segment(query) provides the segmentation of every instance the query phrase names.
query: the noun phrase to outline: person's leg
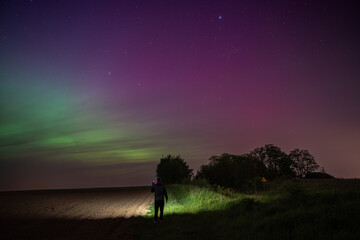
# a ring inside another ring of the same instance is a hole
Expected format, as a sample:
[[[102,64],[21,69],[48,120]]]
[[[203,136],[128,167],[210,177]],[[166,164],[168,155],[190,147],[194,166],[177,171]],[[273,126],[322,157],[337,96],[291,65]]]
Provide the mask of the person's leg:
[[[158,214],[159,206],[159,202],[157,201],[155,201],[155,213],[154,220],[157,221],[158,219]]]
[[[159,205],[160,209],[160,222],[163,218],[163,214],[164,206],[164,201],[162,201],[159,203],[160,207]]]

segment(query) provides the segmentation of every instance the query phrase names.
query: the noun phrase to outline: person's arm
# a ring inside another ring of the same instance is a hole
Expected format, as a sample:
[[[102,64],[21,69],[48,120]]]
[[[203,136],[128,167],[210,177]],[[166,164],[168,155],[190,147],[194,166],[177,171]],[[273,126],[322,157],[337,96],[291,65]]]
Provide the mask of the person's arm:
[[[152,194],[155,190],[154,187],[155,186],[153,182],[151,189]]]
[[[167,192],[165,186],[164,187],[164,195],[166,199],[166,202],[168,202],[168,197]]]

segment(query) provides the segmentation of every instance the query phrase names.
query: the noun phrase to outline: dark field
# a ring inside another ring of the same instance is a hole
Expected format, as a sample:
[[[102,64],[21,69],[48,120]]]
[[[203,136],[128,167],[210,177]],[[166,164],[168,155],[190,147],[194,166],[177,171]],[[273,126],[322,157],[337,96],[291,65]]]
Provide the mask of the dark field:
[[[22,191],[16,192],[4,192],[0,193],[0,211],[2,230],[0,234],[0,239],[112,239],[127,238],[136,227],[129,226],[140,220],[134,216],[144,215],[153,200],[149,188],[115,188],[113,189],[89,189],[67,190]]]

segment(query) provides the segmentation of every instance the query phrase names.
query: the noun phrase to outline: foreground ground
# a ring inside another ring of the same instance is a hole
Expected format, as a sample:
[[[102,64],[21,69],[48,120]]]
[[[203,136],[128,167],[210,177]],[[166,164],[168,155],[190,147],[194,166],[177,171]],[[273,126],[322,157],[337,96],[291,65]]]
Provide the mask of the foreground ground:
[[[153,202],[153,197],[148,187],[146,188],[130,188],[96,189],[63,190],[35,191],[5,192],[0,193],[0,215],[1,225],[0,239],[121,239],[131,238],[134,232],[144,219],[135,216],[145,215],[149,206]]]
[[[328,180],[289,180],[267,183],[262,186],[258,186],[246,193],[237,193],[227,189],[219,188],[200,187],[192,185],[177,185],[167,186],[169,195],[169,202],[165,206],[165,218],[163,223],[153,223],[153,206],[150,214],[146,214],[148,206],[152,203],[153,197],[148,188],[98,189],[14,192],[0,193],[0,216],[1,224],[0,239],[145,239],[181,239],[267,239],[301,239],[332,240],[343,239],[360,239],[360,180],[351,180],[332,179]]]

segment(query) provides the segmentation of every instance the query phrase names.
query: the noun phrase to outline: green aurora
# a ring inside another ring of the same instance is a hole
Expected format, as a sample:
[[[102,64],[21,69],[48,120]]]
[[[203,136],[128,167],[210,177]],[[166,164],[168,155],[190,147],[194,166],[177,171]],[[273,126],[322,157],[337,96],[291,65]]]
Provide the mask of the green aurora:
[[[119,122],[115,119],[108,119],[104,114],[95,114],[90,102],[85,99],[71,97],[72,95],[58,89],[52,89],[30,85],[18,87],[2,85],[1,93],[1,100],[3,104],[1,113],[0,128],[1,156],[8,159],[15,158],[38,158],[50,160],[64,160],[106,163],[145,161],[152,161],[162,154],[163,149],[157,146],[149,144],[140,140],[147,136],[146,129],[130,123]]]

